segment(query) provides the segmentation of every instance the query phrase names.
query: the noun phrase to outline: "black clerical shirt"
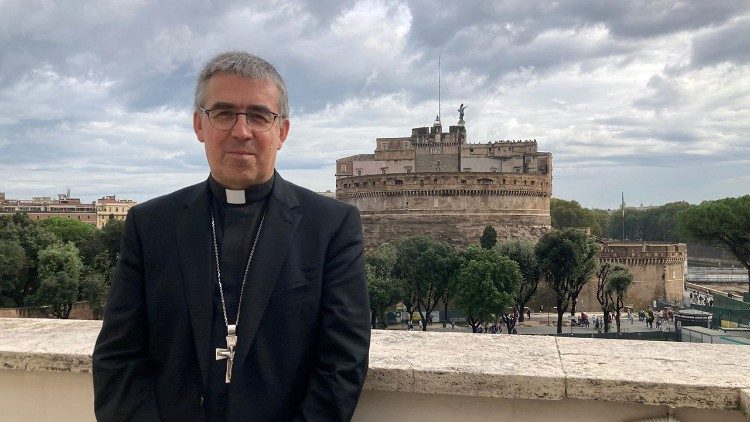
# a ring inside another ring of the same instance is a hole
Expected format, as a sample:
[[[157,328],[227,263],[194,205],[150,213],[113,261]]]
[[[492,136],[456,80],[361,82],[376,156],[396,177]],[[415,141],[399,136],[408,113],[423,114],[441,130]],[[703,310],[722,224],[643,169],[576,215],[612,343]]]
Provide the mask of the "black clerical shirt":
[[[218,248],[224,299],[229,324],[236,324],[237,313],[243,277],[247,265],[247,261],[273,186],[274,177],[261,184],[252,186],[244,190],[244,203],[231,203],[242,199],[243,192],[229,192],[214,179],[209,176],[213,212],[216,224],[216,239]],[[227,360],[214,360],[212,354],[209,365],[208,386],[204,399],[204,407],[209,421],[225,421],[228,391],[232,384],[225,384]],[[224,319],[221,296],[218,284],[214,258],[212,262],[214,277],[212,340],[212,353],[218,348],[226,348],[226,339],[227,331]],[[263,281],[247,279],[245,285]],[[251,261],[251,266],[258,264]],[[240,318],[239,325],[244,322]],[[243,301],[249,300],[244,296]],[[259,244],[256,249],[263,246]]]

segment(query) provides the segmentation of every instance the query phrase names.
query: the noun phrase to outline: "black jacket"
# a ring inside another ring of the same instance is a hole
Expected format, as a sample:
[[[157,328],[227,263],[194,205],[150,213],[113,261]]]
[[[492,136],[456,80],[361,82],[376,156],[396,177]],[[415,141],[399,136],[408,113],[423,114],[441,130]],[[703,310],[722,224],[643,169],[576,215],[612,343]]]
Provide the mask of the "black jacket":
[[[364,272],[363,244],[359,214],[355,208],[284,181],[278,174],[267,205],[266,217],[243,300],[233,375],[229,391],[228,420],[257,421],[316,420],[326,421],[348,421],[354,411],[367,370],[370,333],[368,297]],[[92,356],[96,417],[103,421],[129,420],[144,421],[168,420],[197,421],[204,419],[202,406],[209,360],[216,358],[210,344],[213,291],[216,277],[212,273],[212,252],[208,182],[204,182],[132,207],[125,222],[121,254],[107,303],[103,325]]]

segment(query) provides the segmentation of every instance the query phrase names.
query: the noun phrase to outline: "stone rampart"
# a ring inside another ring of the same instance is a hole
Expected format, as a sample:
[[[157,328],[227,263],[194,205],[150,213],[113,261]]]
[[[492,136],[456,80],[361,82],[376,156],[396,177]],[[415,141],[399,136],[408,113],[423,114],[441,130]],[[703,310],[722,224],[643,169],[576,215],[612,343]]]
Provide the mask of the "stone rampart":
[[[498,233],[499,240],[518,239],[534,241],[551,228],[549,211],[551,190],[550,175],[488,172],[484,173],[453,172],[449,173],[409,173],[344,177],[337,179],[337,199],[356,206],[361,212],[367,247],[373,247],[385,242],[418,234],[425,234],[459,245],[477,243],[482,232],[487,225],[493,226]]]
[[[661,299],[676,305],[681,303],[683,298],[687,252],[685,244],[614,243],[604,244],[600,257],[601,262],[618,263],[627,266],[634,276],[633,282],[627,292],[626,297],[626,305],[632,305],[643,308],[651,304],[653,300]],[[595,275],[584,288],[579,296],[579,303],[583,303],[587,310],[600,310],[596,294],[598,280]]]

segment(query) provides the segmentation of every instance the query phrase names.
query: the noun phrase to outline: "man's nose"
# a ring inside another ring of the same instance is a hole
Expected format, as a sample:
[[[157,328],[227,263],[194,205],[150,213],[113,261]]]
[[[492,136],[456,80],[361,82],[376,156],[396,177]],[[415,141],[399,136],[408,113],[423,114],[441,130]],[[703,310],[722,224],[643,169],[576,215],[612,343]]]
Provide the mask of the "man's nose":
[[[247,139],[253,137],[253,133],[249,123],[248,123],[246,114],[237,114],[237,119],[233,127],[231,132],[232,136],[241,139]]]

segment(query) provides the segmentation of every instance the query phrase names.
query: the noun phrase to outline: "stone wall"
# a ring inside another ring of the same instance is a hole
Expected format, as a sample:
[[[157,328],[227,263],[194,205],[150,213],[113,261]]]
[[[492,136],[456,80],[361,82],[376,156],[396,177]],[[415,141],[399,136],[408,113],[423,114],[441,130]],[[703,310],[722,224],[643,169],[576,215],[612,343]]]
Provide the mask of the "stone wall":
[[[485,227],[490,224],[497,231],[498,241],[513,240],[525,240],[535,242],[545,233],[550,230],[550,215],[503,215],[498,213],[470,214],[436,214],[405,212],[385,214],[362,213],[362,222],[366,248],[373,248],[383,243],[422,234],[451,243],[456,246],[465,246],[479,243],[479,239]]]
[[[612,262],[626,265],[635,276],[626,296],[625,304],[643,308],[652,304],[653,300],[663,300],[676,305],[681,303],[683,298],[687,252],[685,244],[626,243],[619,242],[604,244],[600,260],[604,262]],[[579,304],[582,303],[586,310],[593,310],[598,311],[600,307],[596,295],[598,279],[594,276],[584,288],[579,296]]]
[[[367,247],[373,247],[382,243],[419,234],[427,234],[457,245],[476,244],[486,225],[494,226],[500,240],[518,239],[534,241],[551,228],[550,212],[551,176],[541,174],[491,173],[454,173],[401,174],[342,177],[337,180],[337,199],[356,206],[361,212]]]
[[[415,161],[415,171],[418,173],[443,172],[455,172],[460,171],[460,152],[461,144],[456,142],[448,144],[444,143],[417,144],[416,148]]]
[[[530,422],[564,419],[579,422],[642,420],[659,417],[665,420],[668,410],[682,422],[705,421],[742,422],[750,409],[750,348],[736,345],[608,340],[537,336],[373,330],[369,353],[369,367],[363,392],[352,420],[356,422],[410,420],[437,422],[523,421]],[[0,319],[0,406],[3,420],[58,421],[93,421],[93,385],[91,379],[91,353],[101,326],[101,321],[77,321],[10,319]]]

